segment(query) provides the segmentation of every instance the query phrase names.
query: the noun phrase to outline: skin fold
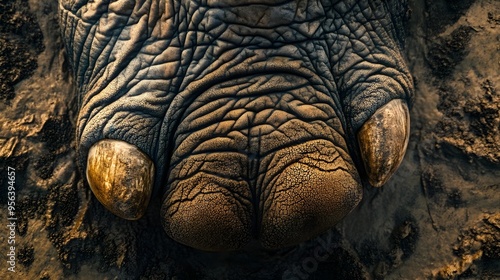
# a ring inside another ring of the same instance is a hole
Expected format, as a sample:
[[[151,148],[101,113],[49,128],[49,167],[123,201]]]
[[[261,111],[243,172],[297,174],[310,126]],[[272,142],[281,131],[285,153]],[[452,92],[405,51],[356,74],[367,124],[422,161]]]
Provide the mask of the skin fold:
[[[77,122],[79,164],[94,194],[108,210],[126,219],[138,219],[143,215],[150,199],[162,199],[160,218],[167,234],[176,241],[201,250],[216,251],[237,250],[256,243],[264,248],[273,249],[294,245],[320,234],[333,226],[353,209],[361,199],[363,181],[375,186],[382,186],[397,168],[404,155],[409,133],[408,105],[413,96],[413,83],[401,53],[396,19],[390,1],[233,1],[174,1],[147,0],[131,1],[79,1],[59,0],[59,15],[64,42],[79,92],[80,109]]]

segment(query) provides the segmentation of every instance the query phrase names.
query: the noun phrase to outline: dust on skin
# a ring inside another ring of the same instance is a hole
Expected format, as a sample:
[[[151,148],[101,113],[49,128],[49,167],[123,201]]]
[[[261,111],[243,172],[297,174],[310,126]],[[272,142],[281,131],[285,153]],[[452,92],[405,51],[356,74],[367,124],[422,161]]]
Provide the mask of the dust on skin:
[[[9,165],[17,169],[16,182],[19,211],[17,232],[18,258],[16,277],[33,279],[141,277],[145,279],[289,279],[324,279],[333,273],[347,279],[415,279],[422,277],[433,279],[500,277],[498,247],[498,206],[500,181],[498,114],[500,58],[498,52],[500,33],[500,4],[496,1],[412,1],[412,12],[407,41],[407,56],[417,83],[416,101],[412,110],[412,133],[407,155],[400,169],[386,186],[379,190],[366,190],[364,200],[358,209],[334,229],[291,250],[284,250],[273,254],[263,253],[225,255],[196,252],[166,239],[153,213],[157,213],[159,205],[153,205],[145,218],[135,222],[124,222],[103,209],[86,188],[76,170],[73,136],[76,103],[72,82],[66,63],[56,21],[56,3],[41,3],[37,1],[12,0],[4,2],[1,17],[0,40],[12,39],[17,45],[0,44],[1,48],[14,48],[9,57],[1,56],[6,69],[26,73],[9,80],[14,92],[2,85],[0,95],[6,97],[0,105],[0,193],[6,193],[6,178],[3,174]],[[26,38],[40,38],[37,26],[43,35],[43,44],[22,44]],[[2,263],[0,278],[5,279],[11,276]],[[12,28],[14,24],[31,26],[23,30]],[[7,201],[0,194],[0,203],[3,209]],[[0,243],[5,244],[5,233],[1,230]],[[26,70],[16,70],[17,65],[28,65]],[[6,212],[1,210],[0,219],[6,221]]]

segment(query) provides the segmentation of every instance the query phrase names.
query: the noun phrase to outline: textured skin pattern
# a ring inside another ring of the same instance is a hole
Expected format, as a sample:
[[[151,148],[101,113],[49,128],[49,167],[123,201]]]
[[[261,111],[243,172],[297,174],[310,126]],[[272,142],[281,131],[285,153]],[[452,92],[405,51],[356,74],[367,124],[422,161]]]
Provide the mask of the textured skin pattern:
[[[81,95],[77,135],[82,169],[89,149],[99,139],[107,138],[123,140],[138,147],[152,158],[156,166],[156,200],[163,196],[162,215],[166,232],[177,241],[205,250],[221,250],[241,248],[253,239],[258,239],[265,248],[276,248],[295,244],[312,237],[331,227],[355,207],[362,195],[355,133],[376,110],[391,100],[400,98],[410,102],[412,95],[412,81],[401,54],[393,11],[401,8],[385,1],[254,1],[197,1],[95,1],[91,2],[60,0],[60,18],[68,54]]]

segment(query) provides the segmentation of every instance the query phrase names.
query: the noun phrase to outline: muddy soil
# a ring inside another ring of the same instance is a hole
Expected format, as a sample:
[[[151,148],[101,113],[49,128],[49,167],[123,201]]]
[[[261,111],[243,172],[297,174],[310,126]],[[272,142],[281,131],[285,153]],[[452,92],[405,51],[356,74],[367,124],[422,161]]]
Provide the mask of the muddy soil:
[[[3,0],[0,4],[0,159],[0,248],[1,254],[0,279],[500,279],[500,2],[496,0],[441,1],[415,0],[410,2],[409,25],[406,34],[406,55],[416,83],[416,98],[411,111],[412,129],[408,152],[397,174],[382,189],[366,189],[363,201],[343,222],[322,236],[293,248],[277,252],[218,254],[202,253],[175,243],[165,236],[157,218],[158,205],[153,205],[145,218],[135,222],[121,220],[104,210],[85,186],[76,168],[74,134],[77,109],[73,84],[65,58],[56,17],[57,1]],[[15,242],[15,272],[9,271],[10,247],[12,238]],[[8,210],[10,185],[15,187],[15,209]],[[17,218],[14,232],[8,226],[13,217]],[[15,170],[15,176],[8,175]]]

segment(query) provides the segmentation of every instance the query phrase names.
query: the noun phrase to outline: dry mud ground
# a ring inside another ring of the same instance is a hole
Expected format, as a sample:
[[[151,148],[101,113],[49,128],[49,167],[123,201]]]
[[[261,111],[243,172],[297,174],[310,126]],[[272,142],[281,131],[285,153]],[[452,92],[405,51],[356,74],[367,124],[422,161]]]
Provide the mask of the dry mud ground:
[[[334,229],[320,237],[284,252],[227,255],[202,253],[179,245],[165,237],[155,215],[158,205],[154,205],[147,217],[135,222],[121,220],[106,212],[95,200],[83,183],[75,165],[74,135],[76,107],[72,82],[65,59],[56,19],[56,1],[1,0],[0,5],[0,204],[0,279],[324,279],[500,279],[500,2],[496,0],[458,1],[412,0],[406,52],[416,83],[416,100],[411,112],[412,130],[408,152],[400,169],[390,182],[381,189],[367,189],[362,204]],[[15,272],[8,271],[10,254],[7,202],[9,167],[15,168],[16,228],[12,233],[15,239]]]

